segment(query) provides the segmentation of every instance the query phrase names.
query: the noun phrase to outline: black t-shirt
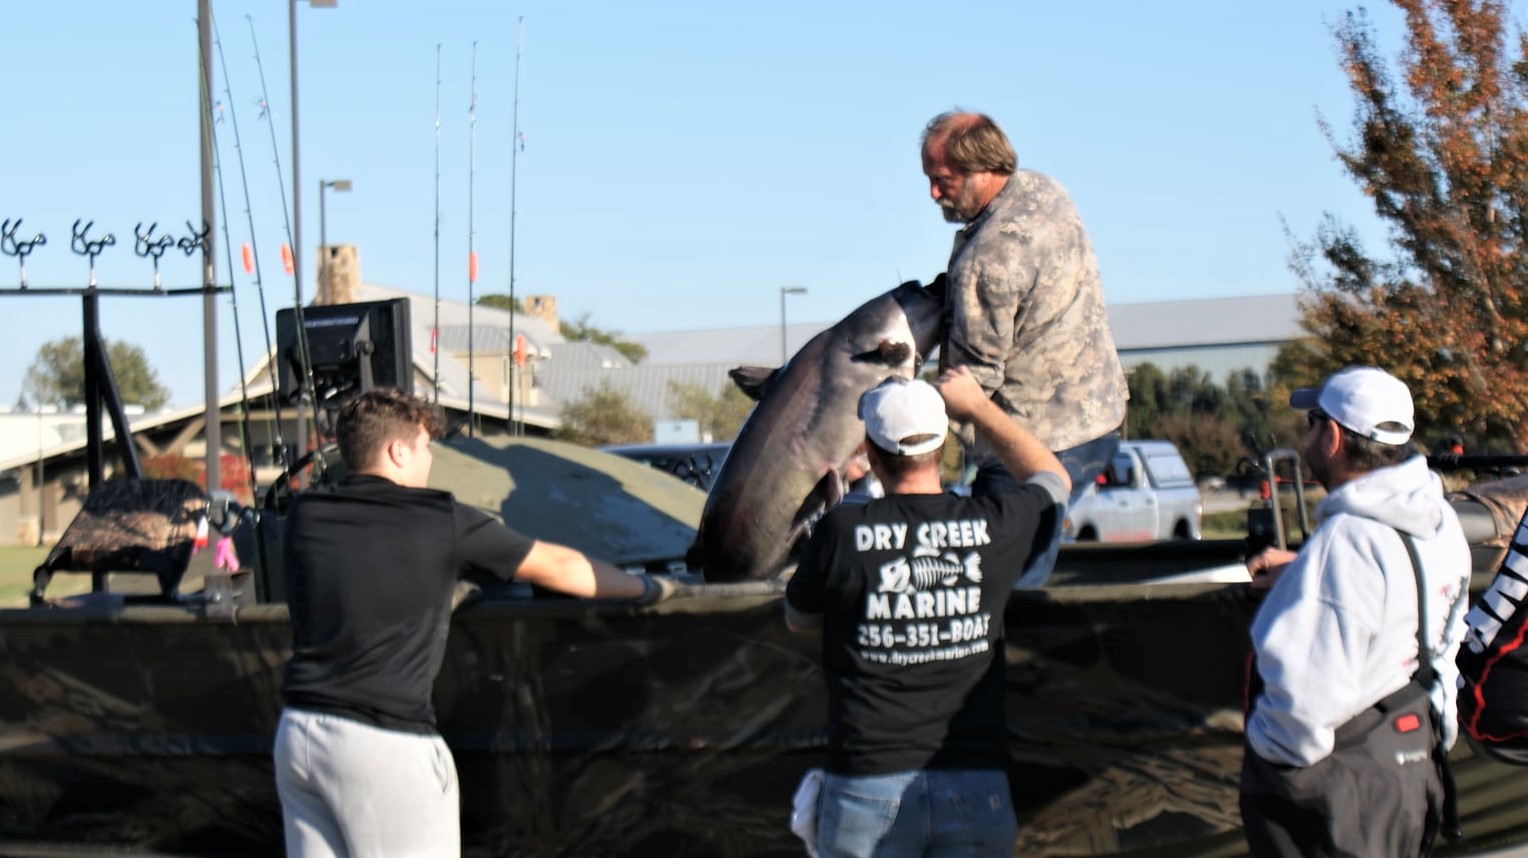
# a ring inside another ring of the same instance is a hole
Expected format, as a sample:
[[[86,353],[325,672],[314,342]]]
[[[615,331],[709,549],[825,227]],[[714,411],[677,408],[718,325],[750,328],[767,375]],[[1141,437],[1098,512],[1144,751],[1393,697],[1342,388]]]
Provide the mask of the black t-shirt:
[[[297,497],[285,523],[285,557],[294,652],[285,672],[284,699],[288,706],[338,715],[385,728],[420,733],[433,733],[435,721],[430,692],[442,661],[449,626],[451,596],[458,576],[469,569],[510,581],[534,542],[474,508],[458,504],[448,492],[405,487],[378,477],[354,474],[336,486],[316,488]]]
[[[946,494],[893,495],[859,506],[841,505],[826,515],[817,526],[786,592],[790,606],[799,613],[823,615],[822,655],[828,692],[830,725],[829,771],[852,776],[924,769],[992,769],[1006,766],[1003,702],[1003,615],[1013,586],[1031,556],[1048,544],[1059,507],[1046,487],[1028,483],[1016,492],[969,499]]]

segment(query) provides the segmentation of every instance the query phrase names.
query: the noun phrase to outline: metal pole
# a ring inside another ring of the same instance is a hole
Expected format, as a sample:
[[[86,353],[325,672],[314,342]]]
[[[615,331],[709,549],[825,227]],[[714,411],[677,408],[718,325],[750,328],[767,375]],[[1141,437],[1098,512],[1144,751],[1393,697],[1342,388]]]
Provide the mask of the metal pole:
[[[205,423],[204,431],[206,491],[211,492],[220,488],[221,422],[217,351],[217,296],[213,289],[216,285],[214,249],[216,217],[212,166],[214,157],[211,127],[211,97],[213,82],[211,65],[212,37],[210,0],[198,0],[198,19],[201,86],[199,102],[200,126],[201,200],[202,219],[206,233],[202,248],[204,293],[203,298]],[[119,445],[132,445],[132,438],[118,438]]]
[[[799,286],[789,287],[781,286],[780,291],[780,316],[781,366],[785,365],[789,359],[787,348],[786,301],[787,294],[805,294],[807,291],[806,287]]]
[[[434,312],[430,344],[433,363],[432,388],[432,400],[438,407],[439,401],[440,369],[439,348],[440,314],[440,137],[441,45],[437,43],[437,65],[435,124],[435,200],[434,223]]]
[[[333,297],[332,286],[329,281],[326,229],[326,190],[328,183],[324,180],[320,180],[319,185],[320,219],[320,242],[317,252],[319,256],[319,270],[318,281],[315,286],[316,302],[318,297],[327,294],[331,301]]]
[[[475,354],[474,287],[476,277],[474,215],[476,91],[476,62],[477,44],[474,40],[472,44],[472,68],[469,110],[469,175],[468,198],[468,247],[469,251],[468,304],[467,310],[468,328],[468,398],[467,433],[469,438],[476,438],[475,391],[476,387],[475,368]]]
[[[523,426],[515,420],[515,405],[522,397],[517,397],[520,367],[515,358],[516,335],[515,302],[516,295],[515,268],[517,155],[520,147],[518,117],[518,101],[521,52],[523,41],[523,16],[517,20],[517,37],[512,115],[511,162],[511,196],[509,258],[509,326],[508,346],[509,360],[508,412],[510,435],[515,436],[523,434]]]
[[[92,490],[104,481],[103,437],[100,418],[101,383],[99,377],[99,368],[101,364],[98,313],[99,297],[93,289],[82,296],[84,381],[85,386],[88,484]],[[132,444],[131,437],[119,438],[119,447]]]
[[[44,499],[43,492],[45,463],[43,448],[43,411],[40,402],[37,406],[38,446],[38,460],[36,472],[37,483],[36,487],[37,519],[38,524],[37,545],[41,546],[45,544],[43,535],[44,529]]]
[[[294,303],[297,308],[302,306],[301,276],[303,269],[300,259],[302,245],[301,230],[300,169],[298,87],[298,47],[296,17],[297,0],[291,0],[289,11],[290,73],[290,93],[292,109],[291,126],[292,145],[293,231],[293,242],[291,250],[293,259]]]
[[[309,370],[305,346],[306,333],[302,310],[303,303],[301,281],[301,249],[302,245],[301,222],[299,124],[298,81],[298,46],[296,17],[298,0],[290,0],[289,13],[289,28],[292,161],[292,245],[294,300],[294,320],[303,373]],[[306,398],[308,379],[299,379],[300,396],[296,414],[296,430],[294,463],[307,453],[307,429]]]
[[[780,339],[781,353],[780,363],[783,367],[788,359],[786,337],[786,297],[787,291],[785,287],[780,287]]]

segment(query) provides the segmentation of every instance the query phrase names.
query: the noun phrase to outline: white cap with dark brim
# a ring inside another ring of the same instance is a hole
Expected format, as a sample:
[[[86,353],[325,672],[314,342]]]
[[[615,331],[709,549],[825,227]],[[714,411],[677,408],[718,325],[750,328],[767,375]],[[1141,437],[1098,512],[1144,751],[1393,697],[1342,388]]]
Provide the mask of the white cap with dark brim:
[[[937,450],[944,442],[948,428],[948,420],[943,399],[934,387],[922,381],[892,376],[862,395],[859,401],[858,414],[865,424],[867,437],[881,449],[902,456],[911,456]]]
[[[1289,402],[1292,408],[1304,411],[1318,409],[1352,432],[1381,444],[1402,445],[1409,441],[1414,430],[1414,407],[1411,395],[1405,384],[1385,371],[1373,367],[1357,366],[1346,368],[1328,377],[1320,387],[1297,389],[1291,393]]]

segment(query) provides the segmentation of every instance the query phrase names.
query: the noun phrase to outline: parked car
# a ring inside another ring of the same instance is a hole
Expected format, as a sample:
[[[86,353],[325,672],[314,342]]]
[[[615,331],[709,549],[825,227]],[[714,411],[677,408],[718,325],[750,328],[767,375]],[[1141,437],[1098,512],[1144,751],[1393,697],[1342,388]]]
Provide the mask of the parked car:
[[[1070,541],[1137,541],[1201,538],[1202,500],[1193,476],[1177,448],[1171,442],[1155,440],[1125,440],[1096,485],[1090,488],[1069,511],[1063,537]]]
[[[603,451],[636,461],[680,478],[703,491],[708,491],[730,448],[730,442],[685,443],[683,444],[656,444],[646,443],[609,445],[599,448]]]

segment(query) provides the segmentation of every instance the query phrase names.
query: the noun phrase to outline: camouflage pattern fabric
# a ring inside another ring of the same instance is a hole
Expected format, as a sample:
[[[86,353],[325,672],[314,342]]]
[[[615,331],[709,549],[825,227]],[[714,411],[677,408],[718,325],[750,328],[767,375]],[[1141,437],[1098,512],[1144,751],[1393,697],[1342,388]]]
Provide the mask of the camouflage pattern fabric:
[[[1020,169],[974,221],[957,233],[948,269],[948,325],[943,364],[967,367],[998,404],[1054,451],[1072,447],[1115,430],[1123,422],[1128,392],[1108,323],[1096,259],[1084,226],[1066,190],[1047,175]],[[997,459],[985,445],[974,444],[970,425],[959,428],[971,462],[982,466]]]

